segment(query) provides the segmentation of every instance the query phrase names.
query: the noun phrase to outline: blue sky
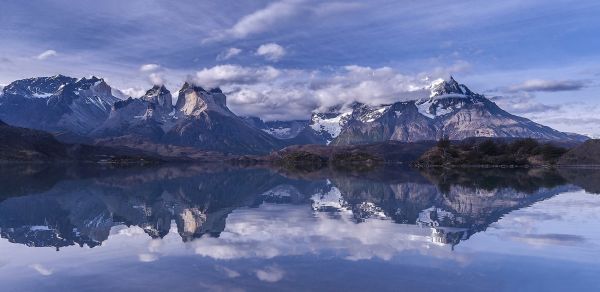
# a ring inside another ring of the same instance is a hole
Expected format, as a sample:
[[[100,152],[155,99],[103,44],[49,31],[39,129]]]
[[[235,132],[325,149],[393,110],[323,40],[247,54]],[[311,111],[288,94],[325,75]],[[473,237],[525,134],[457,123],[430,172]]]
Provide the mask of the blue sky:
[[[92,75],[104,77],[113,86],[131,95],[138,95],[154,83],[164,83],[174,92],[188,79],[209,86],[221,86],[228,92],[230,107],[239,114],[258,115],[267,119],[304,118],[314,109],[352,100],[376,103],[413,98],[410,91],[436,78],[451,75],[476,91],[484,93],[508,110],[561,130],[600,135],[600,103],[597,91],[600,77],[600,2],[596,1],[434,1],[327,1],[305,0],[257,1],[50,1],[25,1],[7,0],[2,2],[0,12],[0,85],[21,78],[62,74],[78,77]]]

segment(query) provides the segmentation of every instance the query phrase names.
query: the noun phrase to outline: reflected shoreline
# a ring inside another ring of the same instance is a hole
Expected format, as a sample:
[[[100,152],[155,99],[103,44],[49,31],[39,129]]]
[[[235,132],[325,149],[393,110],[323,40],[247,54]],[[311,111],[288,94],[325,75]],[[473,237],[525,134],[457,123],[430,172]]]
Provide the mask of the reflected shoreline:
[[[564,192],[583,189],[591,193],[598,193],[599,171],[581,169],[565,171],[541,168],[519,169],[445,169],[381,168],[371,172],[340,172],[326,169],[310,172],[299,172],[261,167],[242,168],[224,164],[214,165],[165,165],[158,167],[130,167],[124,168],[52,165],[36,165],[0,167],[0,235],[8,241],[34,247],[52,246],[58,248],[74,245],[94,247],[109,239],[111,228],[118,226],[138,226],[151,238],[161,238],[168,234],[173,222],[181,239],[185,242],[204,237],[218,237],[227,227],[227,218],[233,212],[242,208],[256,208],[264,204],[291,206],[307,206],[316,214],[320,213],[335,217],[344,214],[357,224],[372,220],[386,220],[394,224],[410,225],[431,231],[430,238],[433,243],[453,246],[482,231],[508,213],[526,207]]]

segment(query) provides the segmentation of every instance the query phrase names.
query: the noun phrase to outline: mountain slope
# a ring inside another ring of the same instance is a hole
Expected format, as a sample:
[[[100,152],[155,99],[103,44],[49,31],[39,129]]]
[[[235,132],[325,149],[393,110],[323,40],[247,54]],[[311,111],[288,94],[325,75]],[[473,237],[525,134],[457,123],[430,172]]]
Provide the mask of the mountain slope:
[[[310,124],[299,136],[304,137],[321,137],[319,143],[337,145],[362,144],[392,140],[394,141],[411,142],[423,140],[436,140],[445,136],[453,140],[460,140],[470,137],[521,138],[532,138],[544,140],[573,141],[583,141],[588,138],[580,135],[560,132],[549,127],[538,124],[530,120],[510,114],[482,95],[474,93],[464,85],[459,84],[451,76],[449,80],[439,80],[433,83],[429,89],[431,93],[429,97],[424,99],[398,102],[386,105],[373,106],[357,103],[353,104],[348,110],[333,112],[313,114]]]
[[[132,98],[114,103],[106,120],[99,126],[91,132],[91,136],[95,138],[116,137],[131,135],[145,137],[152,141],[159,141],[164,134],[164,127],[168,127],[169,123],[173,120],[173,112],[172,97],[170,92],[163,86],[155,86],[147,91],[145,95],[140,98]]]
[[[273,121],[264,121],[257,117],[244,117],[244,121],[251,126],[259,129],[279,139],[292,139],[298,136],[302,130],[308,126],[309,122],[308,120],[302,120],[280,121],[279,120]]]
[[[168,130],[162,140],[163,143],[195,147],[200,149],[234,153],[254,154],[265,153],[282,147],[284,143],[264,132],[247,124],[244,120],[233,113],[226,107],[226,97],[218,88],[207,91],[200,87],[186,83],[179,92],[179,96],[175,109],[177,113],[177,120],[172,128]]]
[[[96,77],[76,79],[60,75],[55,76],[34,78],[15,81],[4,88],[3,93],[0,97],[0,119],[14,125],[47,131],[66,131],[81,135],[89,132],[106,119],[112,106],[118,99],[112,95],[112,89],[104,80]]]
[[[24,161],[47,162],[53,161],[102,162],[110,162],[161,161],[160,157],[156,155],[152,155],[144,152],[130,149],[76,144],[68,144],[60,142],[52,134],[37,130],[11,126],[1,121],[0,122],[0,161]]]
[[[561,165],[582,166],[600,166],[600,140],[596,139],[591,139],[565,153],[557,163]]]
[[[119,138],[111,140],[117,143],[124,143],[128,146],[135,147],[134,142],[140,138],[146,139],[154,143],[193,147],[197,149],[227,153],[244,154],[263,154],[282,147],[284,143],[264,132],[252,126],[229,110],[226,104],[226,96],[218,89],[207,90],[186,82],[179,91],[177,103],[173,106],[171,93],[163,86],[155,86],[139,99],[130,99],[115,103],[106,121],[91,133],[96,138]],[[124,140],[123,137],[132,137]]]

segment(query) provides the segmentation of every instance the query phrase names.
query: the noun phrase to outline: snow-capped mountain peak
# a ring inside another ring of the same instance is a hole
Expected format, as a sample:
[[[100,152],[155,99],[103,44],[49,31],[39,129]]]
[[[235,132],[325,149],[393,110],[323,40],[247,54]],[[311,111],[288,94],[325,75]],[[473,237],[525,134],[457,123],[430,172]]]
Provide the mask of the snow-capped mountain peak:
[[[438,79],[433,82],[430,87],[430,98],[441,96],[450,95],[468,95],[473,94],[466,86],[459,84],[451,75],[448,80]]]
[[[161,86],[156,85],[147,91],[145,95],[141,97],[141,99],[147,101],[156,105],[160,108],[168,112],[170,112],[173,106],[172,103],[172,96],[169,90],[163,85]]]
[[[3,93],[18,96],[26,98],[47,98],[57,93],[57,91],[66,85],[75,81],[76,79],[62,75],[57,75],[50,77],[40,77],[24,79],[15,81],[3,88]]]

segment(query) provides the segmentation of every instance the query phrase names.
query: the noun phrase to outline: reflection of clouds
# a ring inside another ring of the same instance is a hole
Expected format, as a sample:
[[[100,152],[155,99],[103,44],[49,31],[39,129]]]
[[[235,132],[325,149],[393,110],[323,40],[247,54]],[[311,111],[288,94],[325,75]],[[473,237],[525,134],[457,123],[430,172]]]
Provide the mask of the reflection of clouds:
[[[448,257],[457,259],[459,255],[453,254],[448,246],[440,246],[432,243],[432,229],[411,225],[396,224],[390,221],[370,219],[357,225],[352,219],[351,214],[341,214],[333,217],[326,213],[313,213],[308,206],[297,206],[264,204],[257,208],[238,209],[229,215],[225,229],[218,238],[204,237],[191,243],[197,254],[216,259],[269,258],[280,256],[333,253],[349,260],[354,260],[378,258],[388,260],[405,250],[413,250],[438,257]]]
[[[511,238],[518,241],[524,242],[528,244],[537,246],[554,245],[574,245],[581,244],[586,242],[585,238],[581,236],[569,234],[521,234],[516,233],[508,236]]]
[[[148,253],[142,253],[138,255],[138,257],[140,262],[153,262],[157,260],[158,259],[157,255]]]
[[[504,254],[530,256],[550,258],[581,262],[597,262],[600,239],[600,235],[595,228],[599,219],[600,209],[598,205],[593,203],[598,201],[597,197],[581,191],[566,192],[545,200],[537,202],[530,206],[507,214],[490,228],[467,241],[464,246]]]
[[[40,274],[44,276],[49,276],[53,274],[53,271],[50,269],[38,263],[39,264],[33,264],[29,266]]]
[[[259,280],[272,283],[280,281],[283,277],[284,276],[284,272],[283,270],[279,268],[274,266],[270,266],[263,269],[256,270],[256,275]]]
[[[517,211],[515,217],[512,218],[517,221],[521,221],[523,222],[531,220],[535,220],[539,221],[546,220],[561,220],[562,216],[558,214],[551,214],[539,211],[527,212],[521,212]]]
[[[137,226],[133,226],[129,227],[124,225],[119,225],[112,227],[110,231],[110,235],[121,235],[129,237],[141,235],[144,235],[145,233],[143,229]]]
[[[228,278],[236,278],[240,276],[240,273],[236,271],[226,267],[222,266],[215,266],[215,269],[220,272],[224,273]]]
[[[159,239],[154,239],[150,241],[148,245],[148,250],[151,252],[158,252],[162,246],[163,245],[163,241]]]

